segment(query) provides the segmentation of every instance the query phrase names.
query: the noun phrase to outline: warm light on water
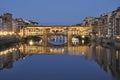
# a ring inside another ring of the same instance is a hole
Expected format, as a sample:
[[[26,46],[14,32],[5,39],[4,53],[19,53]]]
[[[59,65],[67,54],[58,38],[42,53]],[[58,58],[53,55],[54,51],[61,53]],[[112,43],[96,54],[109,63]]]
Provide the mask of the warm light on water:
[[[48,46],[42,45],[44,46],[32,45],[34,44],[32,40],[31,42],[30,40],[29,45],[25,44],[20,45],[15,48],[12,47],[3,51],[0,52],[0,70],[1,68],[0,75],[0,80],[11,80],[9,79],[16,80],[37,80],[35,79],[44,80],[72,80],[115,80],[115,77],[118,77],[120,69],[119,68],[119,62],[115,60],[119,60],[120,58],[118,55],[120,53],[119,49],[118,51],[115,51],[115,49],[111,48],[112,49],[108,49],[98,46],[94,45],[96,44],[92,44],[89,46],[85,45],[81,44],[83,45],[71,46]],[[115,55],[114,51],[115,52],[117,53]],[[113,73],[114,75],[114,76],[112,75]]]
[[[84,44],[84,42],[86,41],[82,40],[82,44]]]

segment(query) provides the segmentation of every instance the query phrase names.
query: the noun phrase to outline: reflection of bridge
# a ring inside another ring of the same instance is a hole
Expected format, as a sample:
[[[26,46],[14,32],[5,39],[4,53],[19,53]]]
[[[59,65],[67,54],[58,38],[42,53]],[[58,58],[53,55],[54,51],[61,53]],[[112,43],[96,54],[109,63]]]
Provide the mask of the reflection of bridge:
[[[74,37],[79,36],[91,37],[90,36],[91,28],[87,26],[29,26],[25,28],[20,31],[21,38],[22,37],[35,36],[39,36],[43,39],[44,43],[44,45],[48,43],[45,42],[48,42],[48,38],[51,36],[53,36],[58,35],[56,36],[60,35],[58,36],[63,36],[67,37],[67,41],[69,45],[71,43],[71,39],[74,35]]]
[[[49,54],[56,55],[61,54],[66,55],[64,54],[73,55],[83,56],[89,60],[93,60],[98,63],[101,67],[102,68],[107,72],[114,73],[112,74],[118,77],[119,77],[120,71],[120,54],[119,56],[120,50],[116,50],[112,48],[111,49],[107,49],[99,46],[97,46],[94,44],[92,44],[92,45],[88,47],[89,46],[71,46],[65,47],[67,46],[63,47],[49,47],[39,46],[35,46],[23,45],[19,48],[22,54],[23,53],[27,55],[41,54],[45,55]]]
[[[14,47],[13,47],[6,49],[2,51],[0,51],[0,69],[5,69],[5,68],[9,69],[13,67],[13,63],[20,59],[26,59],[24,58],[30,55],[39,54],[46,54],[44,55],[51,54],[60,54],[67,55],[65,54],[72,55],[81,55],[88,59],[89,60],[93,60],[99,64],[102,69],[103,67],[104,71],[105,71],[112,74],[113,75],[119,78],[120,80],[120,61],[119,63],[120,59],[120,50],[117,50],[112,47],[110,48],[105,48],[98,46],[95,44],[91,44],[91,46],[70,46],[66,47],[68,46],[62,47],[52,47],[38,46],[22,45],[19,47],[20,46]]]
[[[30,54],[28,55],[33,54],[37,54],[35,53],[40,54],[62,54],[69,53],[71,55],[83,55],[88,54],[90,50],[89,51],[89,47],[83,46],[68,46],[70,47],[64,46],[59,47],[53,46],[54,47],[46,46],[47,47],[43,46],[36,46],[32,45],[34,46],[26,45],[21,45],[19,49],[20,49],[21,53]]]

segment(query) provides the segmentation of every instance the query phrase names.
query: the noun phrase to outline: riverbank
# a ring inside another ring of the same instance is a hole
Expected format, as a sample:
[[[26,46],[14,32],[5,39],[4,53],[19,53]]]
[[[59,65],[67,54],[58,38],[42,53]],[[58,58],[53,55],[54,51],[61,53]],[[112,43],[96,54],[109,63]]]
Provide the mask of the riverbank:
[[[119,41],[115,39],[108,39],[104,38],[100,38],[95,40],[104,47],[114,47],[116,49],[120,49],[120,41]]]

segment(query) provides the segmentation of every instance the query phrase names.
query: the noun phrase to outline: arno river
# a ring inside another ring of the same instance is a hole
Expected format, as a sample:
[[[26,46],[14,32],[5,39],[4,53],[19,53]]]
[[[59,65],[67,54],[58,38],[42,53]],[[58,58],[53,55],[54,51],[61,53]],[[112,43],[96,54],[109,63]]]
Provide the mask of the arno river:
[[[0,52],[0,80],[119,80],[120,78],[120,50],[115,49],[113,46],[111,46],[103,47],[95,43],[89,43],[84,45],[85,44],[74,46],[41,46],[35,45],[19,44],[15,45],[17,46],[12,46],[8,48],[2,49]]]

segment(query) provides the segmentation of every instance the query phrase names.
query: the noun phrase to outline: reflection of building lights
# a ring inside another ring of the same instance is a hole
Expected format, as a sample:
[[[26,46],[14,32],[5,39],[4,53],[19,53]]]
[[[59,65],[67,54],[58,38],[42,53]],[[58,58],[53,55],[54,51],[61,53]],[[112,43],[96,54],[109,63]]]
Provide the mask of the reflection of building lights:
[[[12,35],[12,32],[9,32],[10,35]]]
[[[82,38],[84,39],[85,37],[83,34]]]
[[[64,48],[62,48],[62,54],[64,52]]]
[[[82,56],[83,55],[86,53],[82,52]]]
[[[50,49],[50,52],[53,52],[53,49]]]
[[[82,44],[84,44],[84,40],[82,40]]]
[[[15,34],[15,32],[12,32],[12,34]]]
[[[116,54],[116,58],[118,61],[119,57],[119,51],[117,49]]]

